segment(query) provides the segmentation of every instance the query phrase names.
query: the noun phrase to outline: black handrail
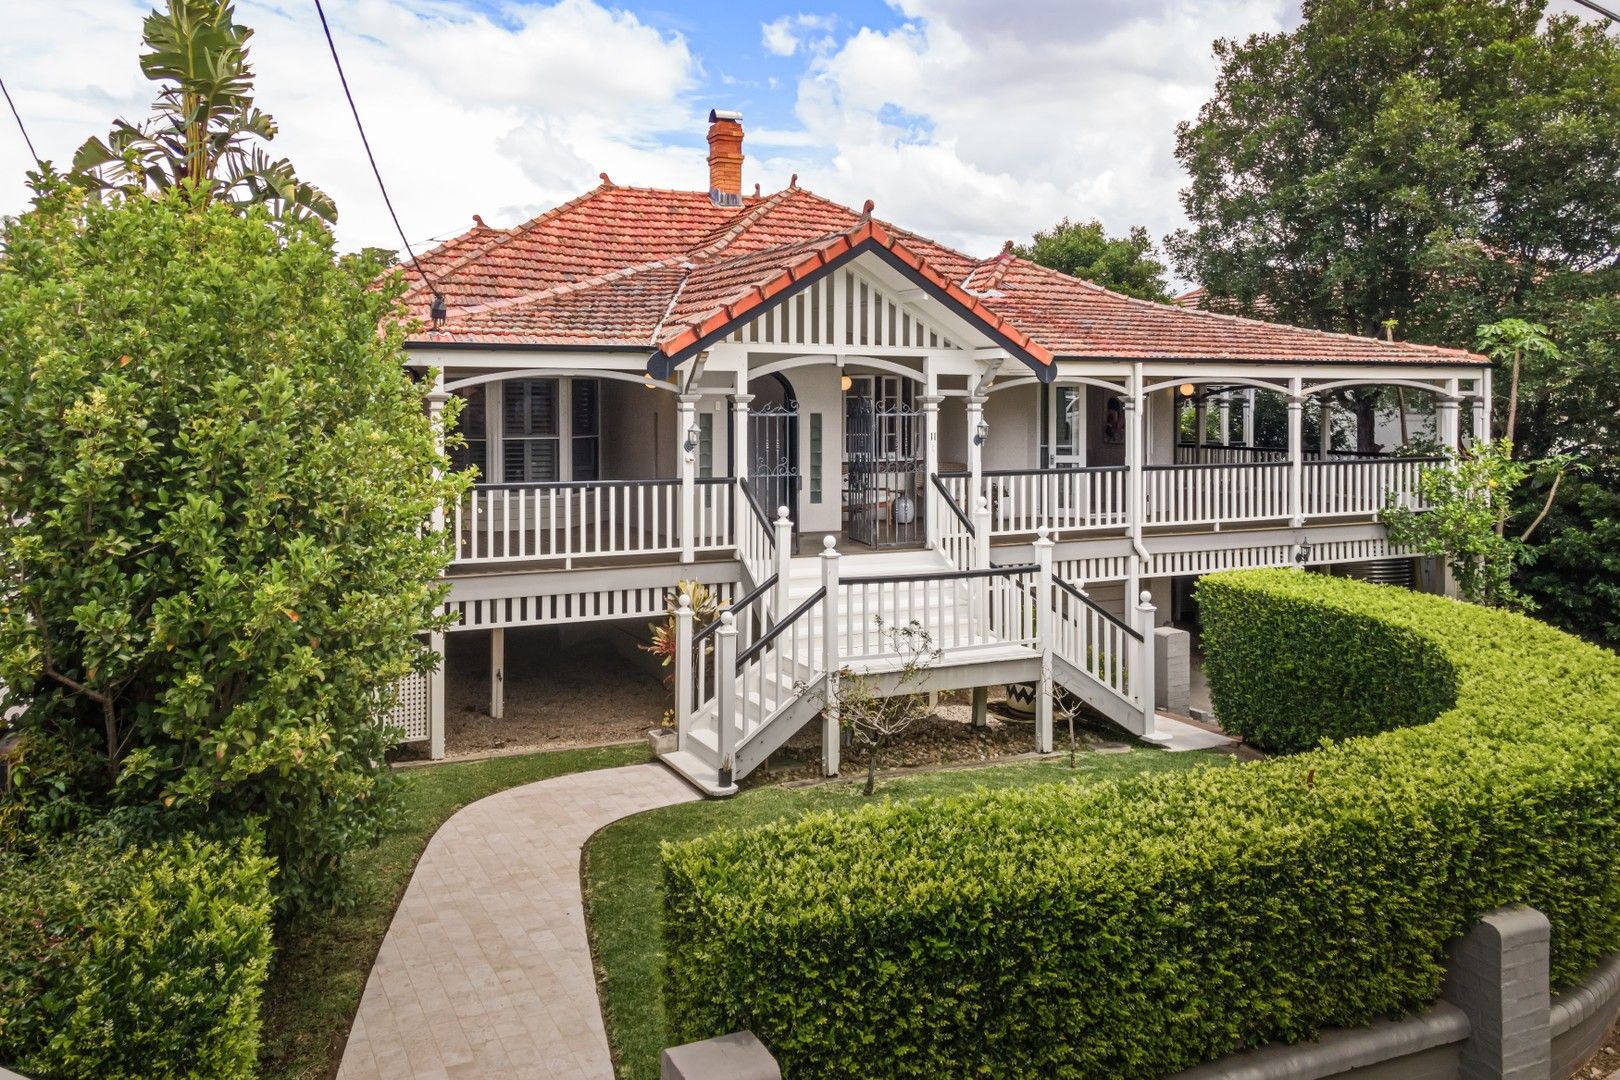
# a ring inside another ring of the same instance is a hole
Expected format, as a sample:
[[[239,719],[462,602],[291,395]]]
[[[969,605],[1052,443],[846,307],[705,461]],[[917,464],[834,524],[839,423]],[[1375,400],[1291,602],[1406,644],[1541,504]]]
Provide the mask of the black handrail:
[[[1445,457],[1435,456],[1380,456],[1378,460],[1397,464],[1404,463],[1437,463],[1446,461]],[[1342,465],[1359,464],[1360,460],[1335,460],[1318,458],[1314,460],[1307,460],[1302,463],[1307,466]]]
[[[944,503],[951,511],[955,517],[966,530],[969,536],[976,536],[976,532],[973,524],[965,512],[957,503],[945,485],[940,474],[936,473],[930,476],[932,484],[938,491]]]
[[[1061,475],[1076,473],[1105,473],[1126,471],[1126,465],[1104,465],[1102,466],[1054,466],[1047,468],[985,470],[980,474],[986,478],[1000,478],[1026,476]]]
[[[679,479],[658,478],[650,479],[572,481],[481,483],[473,484],[473,490],[515,490],[519,489],[540,491],[565,489],[618,488],[653,487],[658,486],[679,487]]]
[[[1054,576],[1054,583],[1077,600],[1140,643],[1144,641],[1144,635],[1099,605],[1077,587],[1065,580]]]
[[[722,610],[734,613],[745,610],[768,591],[777,585],[779,578],[779,573],[772,576],[745,595],[729,604]],[[693,646],[696,647],[717,631],[721,621],[717,613],[716,617],[693,636]]]
[[[736,673],[741,674],[747,663],[762,652],[765,647],[826,596],[826,587],[821,586],[797,607],[780,620],[765,634],[760,637],[736,658]],[[829,632],[833,632],[829,626]]]
[[[1039,571],[1038,564],[1018,564],[1005,566],[995,565],[987,569],[976,569],[932,572],[923,574],[856,577],[842,579],[840,583],[846,585],[868,585],[957,580],[1008,576]]]
[[[744,493],[747,501],[760,523],[764,526],[771,548],[775,550],[775,532],[774,527],[765,509],[760,503],[756,494],[746,480],[739,478],[738,482]]]
[[[1161,471],[1199,469],[1262,469],[1276,467],[1287,467],[1290,463],[1284,459],[1280,461],[1189,463],[1144,465],[1142,470],[1157,472]]]

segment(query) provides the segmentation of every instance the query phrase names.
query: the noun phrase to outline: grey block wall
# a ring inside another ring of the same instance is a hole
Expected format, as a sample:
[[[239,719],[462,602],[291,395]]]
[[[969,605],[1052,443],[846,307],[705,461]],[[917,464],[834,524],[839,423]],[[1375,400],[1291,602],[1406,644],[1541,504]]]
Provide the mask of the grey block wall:
[[[1469,1016],[1470,1036],[1462,1054],[1462,1080],[1551,1080],[1550,1053],[1550,924],[1543,914],[1531,908],[1506,908],[1487,914],[1471,931],[1451,945],[1447,977],[1442,996]]]
[[[1189,706],[1190,662],[1190,634],[1186,631],[1162,625],[1154,630],[1155,664],[1155,695],[1157,708],[1183,715],[1187,714]]]

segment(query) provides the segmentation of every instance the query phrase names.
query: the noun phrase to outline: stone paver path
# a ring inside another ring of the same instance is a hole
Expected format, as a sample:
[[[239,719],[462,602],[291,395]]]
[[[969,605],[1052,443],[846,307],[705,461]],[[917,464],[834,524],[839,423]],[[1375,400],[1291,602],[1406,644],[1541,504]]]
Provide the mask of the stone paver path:
[[[600,827],[636,812],[698,799],[696,792],[662,765],[647,764],[561,776],[505,791],[468,806],[451,817],[429,843],[390,926],[365,989],[338,1074],[340,1080],[447,1080],[451,1078],[613,1078],[611,1059],[603,1025],[584,920],[580,876],[581,848]]]

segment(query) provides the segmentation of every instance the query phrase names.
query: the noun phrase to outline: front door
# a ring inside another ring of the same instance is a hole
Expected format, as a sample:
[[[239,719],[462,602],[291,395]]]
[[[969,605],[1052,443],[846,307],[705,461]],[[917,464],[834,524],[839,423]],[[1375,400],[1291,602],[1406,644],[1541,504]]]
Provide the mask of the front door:
[[[926,542],[925,507],[927,478],[925,474],[925,416],[916,406],[913,384],[896,376],[855,376],[845,396],[845,524],[849,540],[875,547],[917,546]]]
[[[1046,396],[1048,409],[1047,431],[1051,433],[1049,467],[1061,469],[1081,468],[1086,464],[1085,448],[1086,404],[1086,386],[1054,386]]]

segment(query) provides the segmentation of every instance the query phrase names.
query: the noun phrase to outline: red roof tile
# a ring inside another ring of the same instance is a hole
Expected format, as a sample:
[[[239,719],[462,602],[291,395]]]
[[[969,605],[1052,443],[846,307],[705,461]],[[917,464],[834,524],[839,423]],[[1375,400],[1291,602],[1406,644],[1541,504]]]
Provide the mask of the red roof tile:
[[[448,317],[438,328],[413,334],[411,344],[494,344],[645,347],[669,360],[721,335],[802,280],[859,251],[874,251],[1038,369],[1055,357],[1135,360],[1480,363],[1482,358],[1464,351],[1333,334],[1127,297],[1004,253],[986,261],[974,258],[796,187],[745,200],[742,208],[714,206],[708,194],[604,185],[507,231],[479,226],[421,256],[422,268],[447,301]],[[431,292],[411,269],[406,300],[412,314],[425,321]]]

